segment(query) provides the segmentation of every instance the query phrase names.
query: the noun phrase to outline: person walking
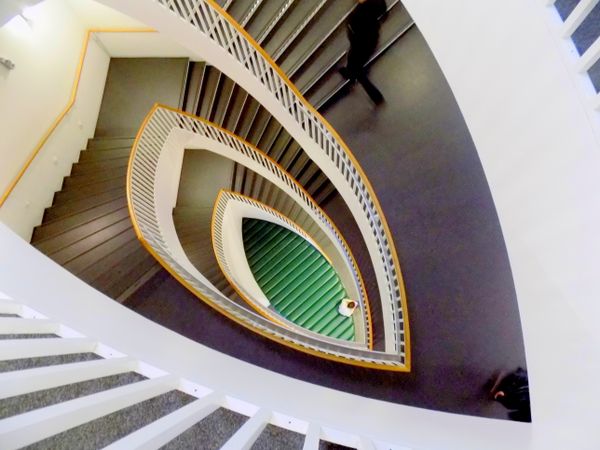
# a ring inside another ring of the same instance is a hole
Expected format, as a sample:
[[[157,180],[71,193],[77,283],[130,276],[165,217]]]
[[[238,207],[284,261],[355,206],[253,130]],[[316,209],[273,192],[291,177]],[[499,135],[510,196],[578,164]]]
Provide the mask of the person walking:
[[[520,367],[506,375],[499,375],[490,392],[492,398],[502,404],[509,411],[508,415],[511,420],[527,422],[531,422],[531,413],[530,406],[529,387],[527,371]]]
[[[367,72],[364,66],[373,54],[378,44],[379,36],[380,22],[384,20],[387,10],[385,0],[358,0],[358,3],[348,18],[347,27],[347,32],[350,45],[348,54],[346,67],[340,69],[341,75],[353,82],[358,81],[375,104],[380,104],[385,100],[380,91],[371,83],[367,76]]]

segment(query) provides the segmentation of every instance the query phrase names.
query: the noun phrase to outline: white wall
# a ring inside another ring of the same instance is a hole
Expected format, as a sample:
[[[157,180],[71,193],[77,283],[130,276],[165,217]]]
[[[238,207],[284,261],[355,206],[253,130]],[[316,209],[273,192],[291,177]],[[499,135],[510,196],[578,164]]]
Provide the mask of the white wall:
[[[9,71],[0,66],[0,135],[2,139],[0,149],[0,192],[5,191],[51,125],[68,104],[85,35],[85,28],[77,19],[69,7],[61,0],[47,0],[35,6],[32,11],[32,29],[28,28],[15,19],[0,29],[0,55],[14,60],[15,70]],[[39,223],[45,207],[50,205],[54,191],[60,188],[63,177],[68,174],[81,149],[85,148],[86,139],[93,135],[110,57],[94,42],[90,42],[89,50],[82,75],[78,100],[57,131],[49,140],[24,177],[0,211],[0,219],[27,240],[34,226]]]
[[[79,22],[86,28],[134,28],[147,27],[144,24],[136,20],[131,17],[114,10],[92,0],[60,0],[71,9],[76,16]]]
[[[459,3],[430,0],[403,0],[405,5],[429,44],[455,95],[476,145],[495,201],[510,259],[522,319],[531,387],[534,428],[532,445],[536,448],[600,448],[600,435],[596,421],[600,414],[598,374],[600,370],[600,301],[600,145],[589,117],[588,105],[581,102],[561,48],[553,40],[544,1],[507,0],[502,2],[463,1]]]

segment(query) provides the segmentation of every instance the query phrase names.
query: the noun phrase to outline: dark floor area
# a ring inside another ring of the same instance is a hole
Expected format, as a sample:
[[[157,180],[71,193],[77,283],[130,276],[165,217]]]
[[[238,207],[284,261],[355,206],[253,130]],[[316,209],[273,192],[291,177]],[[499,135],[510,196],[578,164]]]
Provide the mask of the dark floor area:
[[[378,195],[395,239],[408,292],[408,306],[412,337],[413,371],[407,374],[385,372],[342,365],[302,354],[260,337],[231,322],[192,296],[162,270],[126,303],[141,314],[182,334],[229,355],[295,378],[363,396],[432,409],[506,419],[506,411],[487,399],[486,384],[496,371],[526,365],[518,311],[509,263],[493,201],[473,143],[452,93],[418,29],[414,27],[373,66],[370,76],[386,97],[386,103],[375,109],[359,85],[330,108],[325,115],[340,133],[361,163]],[[351,245],[353,236],[345,236]]]

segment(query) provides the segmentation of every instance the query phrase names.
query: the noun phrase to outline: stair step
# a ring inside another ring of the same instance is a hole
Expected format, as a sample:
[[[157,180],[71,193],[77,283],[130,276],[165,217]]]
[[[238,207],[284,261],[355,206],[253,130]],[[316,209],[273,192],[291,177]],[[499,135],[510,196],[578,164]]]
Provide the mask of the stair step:
[[[0,435],[3,444],[11,448],[25,446],[36,442],[37,448],[78,448],[83,441],[91,448],[99,448],[121,437],[118,431],[128,434],[138,428],[140,423],[153,420],[153,415],[158,411],[161,417],[163,408],[150,407],[153,402],[145,403],[152,398],[160,398],[171,390],[176,378],[171,376],[163,376],[110,389],[25,413],[3,420],[3,431]],[[180,406],[177,402],[173,402],[174,409]],[[191,397],[184,394],[180,396]]]
[[[261,109],[261,105],[253,98],[249,97],[247,102],[244,105],[244,110],[243,108],[241,119],[237,125],[235,132],[237,135],[243,139],[247,139],[246,138],[251,129],[254,119]]]
[[[123,189],[125,191],[126,176],[123,174],[115,177],[102,180],[82,186],[76,186],[68,187],[63,185],[63,190],[55,193],[54,198],[54,204],[61,204],[76,200],[80,200],[112,190],[119,188]]]
[[[225,116],[233,94],[233,90],[235,83],[231,79],[224,75],[222,75],[222,80],[217,99],[213,109],[214,110],[211,116],[211,120],[218,125],[221,126],[225,120]]]
[[[119,410],[113,413],[84,424],[47,439],[38,444],[44,448],[57,448],[64,445],[64,448],[76,448],[83,435],[90,448],[103,448],[160,419],[176,411],[192,402],[194,398],[180,391],[173,390]]]
[[[82,239],[99,232],[116,223],[126,218],[129,219],[129,211],[123,201],[116,200],[116,209],[113,208],[101,216],[58,234],[49,236],[34,242],[33,243],[37,249],[47,254],[51,254],[60,250]]]
[[[268,111],[263,107],[261,106],[257,114],[254,119],[251,123],[248,133],[245,137],[246,141],[255,146],[257,145],[259,140],[272,117]]]
[[[229,130],[235,130],[237,124],[240,118],[244,105],[248,97],[248,93],[240,86],[235,84],[233,90],[225,115],[223,123],[223,127]]]
[[[75,163],[72,167],[71,176],[75,176],[96,173],[100,171],[107,171],[117,169],[124,169],[128,166],[129,156],[98,161],[87,161]]]
[[[191,427],[161,448],[161,450],[174,450],[198,448],[198,443],[202,443],[202,448],[211,449],[220,449],[236,431],[239,430],[248,419],[248,417],[224,408],[220,408]]]
[[[313,197],[317,204],[324,205],[334,197],[339,194],[334,185],[328,180],[326,180],[318,191],[313,194],[312,193]]]
[[[272,159],[276,160],[281,159],[282,153],[292,140],[292,138],[286,130],[282,129],[273,143],[270,147],[268,154]]]
[[[279,64],[283,71],[288,74],[298,70],[299,65],[305,66],[310,64],[302,64],[311,54],[318,53],[320,49],[331,46],[331,42],[339,42],[335,39],[339,34],[345,39],[345,18],[357,3],[353,0],[337,0],[336,8],[330,8],[324,7],[317,16],[305,29],[302,33],[301,38],[296,40],[294,44],[288,49],[280,59]]]
[[[282,154],[280,158],[276,161],[283,167],[283,169],[289,172],[289,169],[294,163],[304,152],[296,141],[292,141],[291,143]]]
[[[93,285],[111,298],[116,299],[125,291],[133,285],[151,269],[156,267],[160,264],[154,258],[145,248],[141,249],[133,253],[128,257],[123,259],[119,264],[119,268],[125,266],[131,269],[119,273],[123,275],[119,275],[115,273],[106,273],[93,281]],[[131,266],[128,264],[131,262]]]
[[[101,244],[112,237],[131,227],[131,223],[128,214],[127,208],[122,208],[91,223],[54,237],[47,239],[42,242],[34,244],[34,246],[49,256],[59,264],[63,264],[80,255]]]
[[[245,26],[246,31],[257,41],[265,29],[271,22],[279,11],[281,6],[286,2],[275,2],[263,1],[252,17]]]
[[[129,158],[132,149],[129,147],[122,147],[124,148],[110,149],[103,149],[102,151],[94,150],[86,150],[81,152],[79,158],[79,163],[85,162],[102,161],[120,158]]]
[[[63,188],[68,188],[75,187],[79,188],[82,186],[88,185],[114,178],[126,176],[126,168],[124,165],[123,167],[102,169],[89,173],[71,175],[63,180]]]
[[[66,234],[70,231],[98,221],[116,211],[121,210],[127,206],[127,202],[124,195],[113,200],[82,212],[70,215],[63,218],[60,217],[35,228],[33,234],[32,243],[40,245],[43,241],[61,234]]]
[[[133,253],[140,250],[142,247],[138,240],[129,238],[134,233],[132,229],[128,229],[113,238],[105,241],[101,244],[80,257],[78,259],[90,253],[95,253],[96,250],[103,247],[108,243],[112,243],[111,247],[118,243],[121,244],[111,252],[100,258],[96,259],[94,263],[78,273],[78,277],[84,281],[93,285],[93,281],[105,274],[109,274],[116,278],[120,277],[122,273],[130,270],[132,266],[128,266],[124,264],[124,259]],[[129,263],[135,263],[136,259],[134,259]],[[69,264],[74,261],[73,259]]]
[[[280,47],[286,43],[297,30],[314,11],[317,6],[323,1],[321,0],[303,0],[301,1],[296,1],[291,9],[282,25],[274,29],[269,37],[261,44],[268,54],[274,57],[279,51]]]
[[[191,114],[195,114],[198,104],[201,86],[206,64],[203,62],[191,62],[188,69],[188,77],[186,83],[186,87],[184,91],[183,106],[183,110]]]
[[[114,138],[97,138],[89,139],[87,147],[88,150],[106,150],[126,148],[131,148],[134,142],[135,138],[133,137],[116,137]]]
[[[274,449],[301,450],[304,448],[305,434],[299,433],[270,424],[269,423],[255,441],[252,448],[257,449],[263,448],[268,449]],[[310,449],[314,447],[306,447]]]
[[[112,375],[79,382],[37,391],[0,400],[0,419],[2,419],[34,410],[96,393],[117,387],[141,381],[147,378],[133,372],[127,372],[120,374]]]
[[[89,352],[83,352],[81,353],[63,354],[59,355],[45,356],[30,358],[19,358],[10,360],[0,361],[0,373],[19,371],[41,367],[46,367],[88,361],[93,361],[101,359],[99,355]]]
[[[69,201],[55,201],[52,206],[45,211],[43,224],[48,223],[57,219],[64,218],[71,215],[79,213],[112,201],[125,195],[125,188],[120,186],[117,188],[86,197]]]
[[[105,450],[114,450],[150,447],[158,448],[177,438],[180,434],[196,424],[212,413],[218,408],[217,404],[220,400],[218,395],[213,393],[189,403],[186,405],[143,427],[105,448]],[[205,440],[196,440],[194,444],[201,442],[205,444]],[[193,446],[186,446],[180,448],[193,448]]]
[[[263,153],[270,154],[272,147],[283,128],[275,118],[271,118],[263,134],[258,142],[257,146]]]
[[[62,266],[75,275],[77,275],[99,262],[131,241],[136,239],[135,233],[132,228],[129,228],[124,231],[108,239],[89,251],[71,260]]]
[[[207,66],[202,82],[202,87],[200,99],[196,113],[200,118],[208,119],[211,113],[221,76],[221,72],[211,66]]]
[[[245,255],[256,282],[279,314],[300,326],[333,337],[346,336],[346,339],[353,339],[354,326],[352,318],[341,316],[337,311],[340,302],[346,295],[340,279],[334,269],[320,252],[301,236],[279,225],[257,219],[244,218],[242,222],[242,229]],[[348,333],[348,328],[352,328],[352,333]]]
[[[0,398],[5,399],[80,382],[132,371],[139,363],[130,357],[116,357],[114,358],[69,363],[50,366],[32,368],[0,374],[0,384],[3,388]]]

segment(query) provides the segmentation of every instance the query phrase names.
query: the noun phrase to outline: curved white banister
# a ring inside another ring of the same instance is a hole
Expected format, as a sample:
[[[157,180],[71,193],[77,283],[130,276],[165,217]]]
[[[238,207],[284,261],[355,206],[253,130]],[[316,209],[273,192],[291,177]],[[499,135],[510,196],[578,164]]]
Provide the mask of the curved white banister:
[[[217,68],[241,86],[265,107],[283,126],[328,177],[347,204],[362,234],[373,265],[381,301],[386,351],[403,354],[406,369],[410,370],[410,332],[408,324],[406,297],[398,259],[392,236],[374,192],[358,163],[337,133],[304,98],[281,70],[264,51],[235,21],[212,0],[99,0],[112,7],[125,12],[167,34]]]
[[[280,186],[325,230],[346,257],[348,266],[355,268],[356,282],[360,284],[360,292],[364,292],[361,279],[350,252],[341,236],[323,212],[304,189],[286,172],[267,156],[229,132],[201,119],[168,107],[155,105],[146,118],[136,138],[130,160],[127,180],[128,200],[134,228],[138,237],[151,254],[176,278],[193,293],[226,316],[262,335],[293,348],[329,359],[355,365],[393,371],[407,371],[405,352],[382,352],[358,348],[353,343],[323,339],[311,333],[293,330],[249,310],[228,298],[206,281],[192,265],[182,249],[175,232],[171,215],[176,189],[172,180],[163,180],[164,176],[179,170],[174,155],[183,153],[185,147],[211,148],[220,147],[216,151],[245,166]],[[363,296],[358,299],[362,310],[368,312],[362,316],[366,333],[366,340],[370,342],[370,325],[368,303]],[[172,192],[163,192],[163,187],[170,187]]]
[[[245,301],[260,313],[299,332],[318,338],[327,342],[339,342],[334,338],[316,333],[302,327],[287,319],[273,308],[255,280],[247,260],[238,256],[245,251],[240,222],[243,218],[254,218],[275,223],[299,235],[313,246],[328,262],[336,271],[349,296],[353,298],[341,275],[342,270],[347,268],[334,264],[319,244],[301,227],[274,209],[254,199],[232,191],[221,190],[215,200],[211,222],[211,239],[217,262],[222,272],[231,285]],[[367,348],[367,334],[363,328],[365,323],[364,316],[369,313],[359,305],[358,310],[353,316],[355,339],[351,341],[346,341],[345,345],[353,343],[360,347]]]

